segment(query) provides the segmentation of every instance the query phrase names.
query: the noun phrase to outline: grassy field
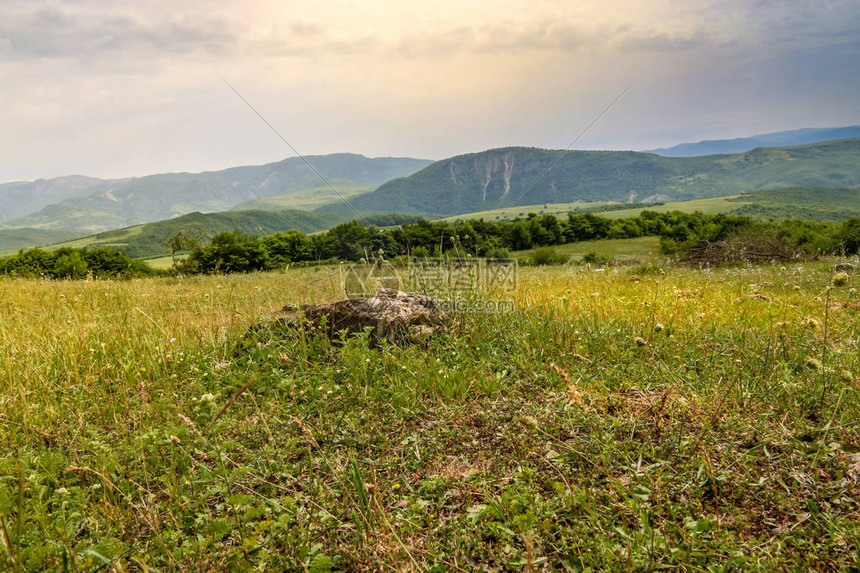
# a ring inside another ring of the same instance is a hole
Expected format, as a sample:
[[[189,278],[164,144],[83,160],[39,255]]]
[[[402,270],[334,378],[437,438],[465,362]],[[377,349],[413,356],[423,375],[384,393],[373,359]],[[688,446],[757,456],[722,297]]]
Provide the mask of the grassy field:
[[[660,242],[659,237],[643,237],[631,239],[612,239],[576,242],[552,247],[555,252],[562,256],[568,257],[570,263],[578,263],[587,253],[595,253],[601,258],[605,258],[622,261],[634,259],[644,261],[654,260],[660,257]],[[535,249],[514,252],[513,256],[521,261],[527,261],[534,256]]]
[[[371,348],[362,336],[337,344],[308,333],[238,342],[261,315],[288,304],[342,297],[341,268],[298,269],[280,273],[111,282],[0,280],[0,570],[21,571],[386,571],[838,570],[857,563],[860,540],[860,305],[855,278],[833,277],[831,260],[813,263],[703,271],[650,265],[597,273],[570,266],[521,269],[515,291],[483,295],[514,302],[505,313],[460,314],[448,331],[423,346]]]
[[[173,268],[173,258],[169,256],[161,257],[149,259],[146,259],[145,262],[155,269],[160,270],[165,270]],[[188,254],[178,254],[176,257],[177,260],[183,260],[188,258]]]
[[[698,211],[708,214],[714,214],[726,212],[740,208],[747,203],[737,199],[737,195],[723,197],[671,202],[643,207],[594,212],[597,216],[614,219],[635,216],[646,210],[660,212],[681,211],[690,213]],[[443,220],[451,221],[475,219],[483,219],[488,222],[497,219],[510,220],[518,217],[522,218],[531,214],[542,214],[565,215],[571,212],[588,212],[597,208],[609,206],[617,206],[621,204],[610,202],[598,202],[596,203],[569,203],[523,206],[512,207],[508,209],[500,209],[490,210],[449,217]]]
[[[619,210],[598,214],[601,216],[614,219],[639,215],[642,211],[646,210],[658,212],[663,212],[680,211],[690,213],[697,211],[707,214],[712,214],[725,213],[741,207],[746,204],[744,201],[736,196],[722,197],[675,202],[670,202],[658,205],[641,208]]]
[[[517,217],[522,218],[532,214],[544,214],[565,215],[570,212],[583,211],[619,204],[612,202],[592,202],[590,203],[558,203],[522,206],[515,206],[505,209],[494,209],[447,217],[441,220],[453,222],[460,220],[482,219],[486,221],[501,220],[509,220]]]
[[[599,217],[614,219],[636,216],[645,210],[659,212],[679,211],[689,213],[698,211],[707,214],[730,213],[750,216],[759,219],[780,219],[793,218],[817,221],[841,221],[860,216],[860,196],[857,189],[843,188],[793,187],[758,191],[748,194],[669,202],[657,205],[637,205],[627,209],[601,210],[602,207],[617,207],[623,204],[610,202],[592,203],[566,203],[525,206],[483,211],[445,218],[449,221],[475,219],[494,220],[520,218],[533,214],[543,214],[564,215],[568,213],[593,212]]]

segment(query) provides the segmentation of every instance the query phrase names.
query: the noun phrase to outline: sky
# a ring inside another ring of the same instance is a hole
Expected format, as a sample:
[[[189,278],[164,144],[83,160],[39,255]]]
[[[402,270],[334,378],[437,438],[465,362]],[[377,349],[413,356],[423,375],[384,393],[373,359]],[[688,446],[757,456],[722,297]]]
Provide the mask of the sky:
[[[176,171],[194,172],[277,161],[294,154],[227,84],[233,86],[301,155],[342,152],[435,159],[509,145],[582,149],[649,149],[705,139],[723,139],[804,127],[832,127],[860,124],[860,1],[558,0],[310,0],[134,0],[0,0],[0,182],[76,174],[112,178]]]

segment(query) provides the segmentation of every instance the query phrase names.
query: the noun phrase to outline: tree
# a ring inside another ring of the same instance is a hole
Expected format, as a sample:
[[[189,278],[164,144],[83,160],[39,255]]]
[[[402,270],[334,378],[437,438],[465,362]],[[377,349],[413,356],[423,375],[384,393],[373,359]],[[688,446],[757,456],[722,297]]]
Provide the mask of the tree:
[[[202,272],[248,272],[258,270],[266,270],[272,267],[267,252],[259,237],[246,234],[238,230],[231,232],[222,232],[215,235],[209,245],[199,246],[192,251],[189,260],[198,265]]]
[[[198,229],[184,229],[179,231],[174,235],[163,242],[162,245],[169,249],[173,267],[178,273],[181,269],[176,255],[183,251],[192,251],[199,246],[203,238],[203,233]]]
[[[285,233],[281,232],[263,237],[261,240],[267,251],[273,265],[279,267],[284,266],[293,261],[304,261],[313,259],[313,243],[306,235],[296,230],[291,230]]]
[[[860,250],[860,219],[856,218],[852,218],[842,224],[839,234],[842,248],[846,254],[857,254]]]
[[[53,275],[56,278],[80,279],[85,277],[87,273],[87,264],[83,259],[77,250],[69,249],[61,249],[65,252],[59,253],[54,264]]]

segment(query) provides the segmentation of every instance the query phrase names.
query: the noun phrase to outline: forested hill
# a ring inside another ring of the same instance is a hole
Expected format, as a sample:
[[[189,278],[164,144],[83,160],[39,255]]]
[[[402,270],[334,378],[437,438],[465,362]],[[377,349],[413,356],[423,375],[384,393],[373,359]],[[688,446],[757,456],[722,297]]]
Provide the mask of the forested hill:
[[[438,161],[410,176],[390,181],[372,192],[351,198],[350,203],[358,211],[383,211],[407,213],[440,213],[452,215],[516,205],[605,201],[629,202],[679,200],[730,195],[780,187],[803,186],[847,187],[860,185],[860,139],[847,139],[793,147],[756,149],[740,154],[701,157],[673,158],[632,151],[570,151],[559,157],[561,151],[516,147],[496,149]],[[339,211],[349,209],[342,202],[322,206],[320,210]]]

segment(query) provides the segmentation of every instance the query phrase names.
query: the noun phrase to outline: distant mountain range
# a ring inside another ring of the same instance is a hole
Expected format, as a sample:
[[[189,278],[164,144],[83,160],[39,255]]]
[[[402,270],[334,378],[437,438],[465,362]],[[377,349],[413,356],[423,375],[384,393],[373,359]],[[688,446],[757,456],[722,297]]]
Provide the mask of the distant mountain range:
[[[673,201],[732,195],[766,189],[795,186],[846,187],[860,186],[860,139],[848,139],[791,147],[755,149],[744,153],[685,158],[671,158],[649,153],[613,151],[574,151],[566,152],[516,147],[491,150],[438,161],[410,176],[389,181],[370,193],[355,196],[348,201],[358,211],[378,212],[459,214],[511,206],[604,201],[631,202]],[[318,209],[322,211],[344,211],[350,208],[341,202],[334,202]]]
[[[685,144],[659,152],[680,154],[695,147],[697,154],[733,146],[756,147],[738,153],[687,157],[670,157],[654,153],[625,151],[562,151],[515,147],[488,150],[437,161],[406,158],[370,158],[353,154],[336,154],[306,158],[338,191],[330,189],[299,157],[265,165],[238,167],[215,172],[163,174],[137,178],[106,180],[78,176],[0,185],[0,252],[60,242],[150,222],[176,221],[156,228],[151,242],[190,220],[181,216],[194,212],[225,213],[225,217],[206,217],[193,223],[213,232],[236,227],[252,232],[289,229],[320,230],[355,217],[354,209],[363,213],[397,213],[415,216],[449,216],[516,206],[592,202],[645,203],[718,197],[793,186],[844,188],[860,186],[860,138],[842,138],[860,131],[860,127],[808,129],[768,134],[743,139]],[[800,141],[833,136],[841,139],[784,147],[759,147],[763,144]],[[758,206],[771,212],[785,212],[781,205]],[[118,237],[101,235],[97,243],[108,244]],[[279,212],[277,217],[267,217],[261,211]]]
[[[668,157],[689,157],[719,154],[741,153],[760,147],[778,147],[802,145],[840,139],[860,137],[860,126],[850,126],[835,128],[811,128],[762,134],[741,138],[717,140],[704,140],[697,143],[684,143],[668,148],[649,150],[649,152]]]
[[[52,204],[73,198],[83,197],[96,193],[104,193],[131,180],[129,179],[107,180],[75,175],[46,180],[42,179],[32,182],[17,182],[0,184],[0,225],[4,224],[10,220],[33,213]]]
[[[260,166],[237,167],[220,171],[200,173],[170,173],[131,179],[107,181],[83,177],[66,177],[29,183],[12,183],[0,185],[0,213],[4,229],[26,228],[87,234],[171,218],[195,211],[213,212],[226,211],[244,201],[262,198],[281,198],[280,209],[292,206],[309,210],[338,198],[300,158],[290,158],[282,161]],[[386,181],[413,173],[432,162],[426,160],[407,158],[367,158],[353,153],[306,157],[316,170],[346,195],[369,190]]]

